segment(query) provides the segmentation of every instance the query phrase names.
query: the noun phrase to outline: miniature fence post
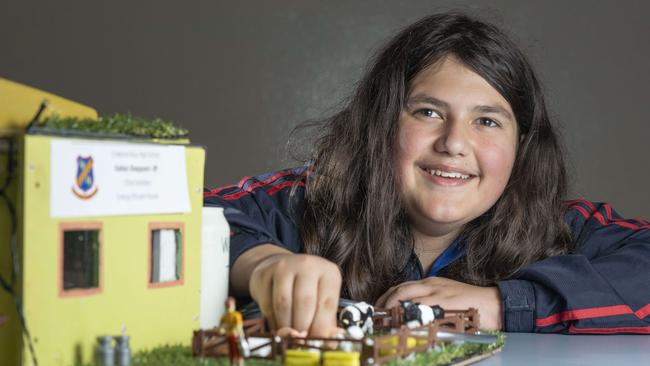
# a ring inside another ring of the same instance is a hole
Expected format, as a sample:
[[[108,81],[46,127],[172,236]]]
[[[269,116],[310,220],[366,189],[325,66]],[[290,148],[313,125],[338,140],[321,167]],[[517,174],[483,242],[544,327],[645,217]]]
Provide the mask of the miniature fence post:
[[[403,325],[400,329],[399,334],[399,344],[397,353],[400,357],[404,357],[406,354],[407,347],[408,329],[407,327]]]
[[[375,364],[378,355],[376,349],[374,340],[370,338],[364,337],[361,344],[361,360],[362,366],[370,366]]]
[[[192,344],[192,350],[193,356],[203,356],[203,330],[194,331],[194,332]]]
[[[391,308],[391,326],[392,328],[396,328],[400,327],[401,323],[400,315],[400,311],[399,307],[395,307]]]
[[[267,326],[265,318],[260,318],[260,321],[259,332],[263,334],[269,333],[269,331],[267,328]]]
[[[282,357],[282,363],[284,364],[286,361],[286,355],[287,351],[289,348],[289,343],[291,339],[291,337],[282,337],[281,343]]]
[[[466,328],[466,321],[465,317],[459,314],[459,324],[457,330],[458,331],[464,333]]]
[[[275,360],[277,353],[277,341],[276,336],[271,335],[270,337],[271,345],[270,343],[271,349],[270,356],[272,360]]]
[[[272,360],[276,359],[278,355],[283,355],[284,353],[282,347],[282,339],[278,336],[273,336],[271,337],[272,341],[272,347],[271,352],[272,356]]]
[[[437,338],[436,333],[437,335],[438,326],[436,321],[429,323],[428,336],[428,341],[429,347],[433,347],[437,342]]]
[[[376,364],[380,363],[378,361],[380,356],[379,347],[377,346],[377,342],[376,340],[372,340],[374,341],[373,350],[373,360],[375,364]]]
[[[477,309],[473,308],[471,308],[471,313],[472,327],[471,332],[475,332],[479,331],[480,325],[480,314]]]

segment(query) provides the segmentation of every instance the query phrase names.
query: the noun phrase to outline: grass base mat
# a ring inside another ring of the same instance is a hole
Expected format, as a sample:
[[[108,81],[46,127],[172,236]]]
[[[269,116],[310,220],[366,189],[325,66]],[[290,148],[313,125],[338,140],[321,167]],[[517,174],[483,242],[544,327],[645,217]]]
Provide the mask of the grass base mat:
[[[418,352],[404,359],[384,363],[384,365],[395,366],[454,365],[467,365],[491,356],[499,351],[505,343],[505,337],[503,333],[496,333],[498,338],[497,342],[490,344],[462,343],[444,343],[437,345],[431,350],[427,352]],[[135,353],[132,360],[131,366],[224,366],[231,365],[227,357],[217,358],[203,358],[193,357],[189,346],[178,345],[167,345],[148,350]],[[246,366],[273,366],[282,365],[281,360],[273,361],[257,359],[245,359]]]

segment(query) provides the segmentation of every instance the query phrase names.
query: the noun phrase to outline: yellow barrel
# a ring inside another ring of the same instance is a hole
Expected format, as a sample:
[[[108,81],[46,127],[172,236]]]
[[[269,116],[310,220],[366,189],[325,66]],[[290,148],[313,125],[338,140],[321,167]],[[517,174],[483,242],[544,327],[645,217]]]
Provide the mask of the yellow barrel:
[[[360,352],[331,351],[327,351],[323,353],[323,366],[360,366]]]
[[[285,366],[320,366],[320,352],[311,351],[307,350],[294,349],[286,350],[285,357]]]
[[[391,345],[395,347],[395,348],[398,346],[399,342],[399,337],[400,336],[396,335],[394,336],[382,341],[383,344],[387,345]],[[407,348],[411,348],[415,347],[416,344],[420,344],[419,340],[414,339],[416,338],[411,337],[407,337],[407,341],[406,344]],[[381,349],[379,353],[380,353],[380,356],[384,356],[396,353],[394,349],[390,350],[391,349]]]

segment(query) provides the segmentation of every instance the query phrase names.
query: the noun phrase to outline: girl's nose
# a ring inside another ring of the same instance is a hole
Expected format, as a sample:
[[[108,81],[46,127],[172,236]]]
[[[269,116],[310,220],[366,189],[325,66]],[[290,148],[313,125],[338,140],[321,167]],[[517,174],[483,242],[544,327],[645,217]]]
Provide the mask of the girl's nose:
[[[439,153],[447,154],[451,156],[467,156],[469,145],[466,127],[463,123],[457,120],[452,120],[450,119],[445,122],[440,134],[434,144],[434,150]]]

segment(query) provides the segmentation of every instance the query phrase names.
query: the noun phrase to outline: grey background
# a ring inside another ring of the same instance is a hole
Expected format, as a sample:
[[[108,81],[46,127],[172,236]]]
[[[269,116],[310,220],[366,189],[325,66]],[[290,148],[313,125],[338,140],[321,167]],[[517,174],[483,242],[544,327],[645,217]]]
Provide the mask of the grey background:
[[[284,148],[290,131],[298,123],[330,114],[351,91],[371,54],[398,30],[427,14],[449,9],[464,10],[496,23],[509,32],[531,58],[545,86],[551,113],[560,121],[569,156],[573,196],[609,202],[625,216],[650,218],[650,170],[648,166],[650,127],[647,110],[648,70],[650,23],[647,19],[650,3],[642,1],[579,2],[523,1],[257,1],[69,1],[33,2],[3,1],[0,5],[0,76],[34,86],[95,107],[101,113],[129,112],[139,116],[168,118],[191,130],[192,142],[207,146],[206,187],[232,184],[244,176],[293,165]]]

